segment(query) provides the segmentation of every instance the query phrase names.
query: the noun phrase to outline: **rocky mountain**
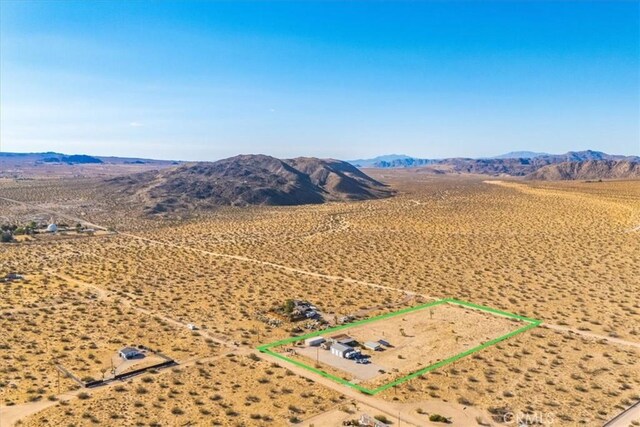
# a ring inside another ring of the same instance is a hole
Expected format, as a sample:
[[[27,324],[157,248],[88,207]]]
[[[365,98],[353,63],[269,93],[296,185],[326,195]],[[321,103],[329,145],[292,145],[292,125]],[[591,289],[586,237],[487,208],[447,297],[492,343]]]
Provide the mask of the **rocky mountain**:
[[[378,156],[374,158],[366,159],[348,160],[347,162],[357,167],[361,168],[376,167],[381,167],[376,165],[378,164],[395,162],[396,161],[412,160],[416,158],[410,156],[402,154],[390,154],[386,155]]]
[[[100,159],[92,156],[84,155],[54,155],[50,157],[45,157],[42,161],[46,163],[55,163],[78,164],[99,164],[104,162]]]
[[[545,166],[526,176],[526,179],[533,180],[587,180],[610,179],[636,179],[640,178],[640,162],[636,161],[622,160],[586,160],[588,161],[566,162]]]
[[[634,161],[640,161],[640,158],[632,156],[628,157],[608,154],[598,151],[586,150],[582,151],[568,152],[564,154],[552,154],[529,152],[514,152],[492,158],[484,158],[480,159],[468,158],[422,159],[410,157],[405,157],[388,160],[379,160],[372,163],[361,162],[375,168],[409,168],[420,167],[440,173],[464,173],[494,175],[524,176],[532,173],[544,166],[568,162],[577,162],[597,160],[606,160],[617,161],[621,160]]]
[[[408,168],[415,167],[426,166],[439,163],[438,160],[408,157],[406,158],[401,158],[390,160],[384,160],[378,161],[372,164],[371,167],[378,168]]]
[[[144,204],[146,211],[150,213],[158,213],[210,208],[216,206],[282,205],[316,204],[331,201],[372,199],[392,196],[393,192],[381,183],[371,178],[350,164],[338,160],[310,158],[280,159],[264,155],[242,155],[214,162],[186,164],[176,168],[142,173],[110,179],[105,182],[108,189]]]

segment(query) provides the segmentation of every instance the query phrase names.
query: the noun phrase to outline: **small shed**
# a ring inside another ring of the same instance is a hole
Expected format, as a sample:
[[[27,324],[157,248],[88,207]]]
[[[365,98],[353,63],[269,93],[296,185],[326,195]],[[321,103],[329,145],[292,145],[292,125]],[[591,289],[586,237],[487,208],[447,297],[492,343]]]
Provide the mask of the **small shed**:
[[[194,324],[189,323],[188,325],[187,323],[187,328],[190,330],[194,331],[198,329],[198,327]]]
[[[351,337],[345,334],[337,334],[339,335],[332,336],[331,339],[336,343],[348,346],[352,346],[357,345],[357,341]]]
[[[386,347],[391,347],[391,344],[387,341],[383,339],[379,339],[378,342],[380,344]]]
[[[128,360],[145,356],[142,352],[137,349],[133,347],[124,347],[126,348],[122,348],[119,352],[119,356],[123,359]]]
[[[364,343],[364,347],[371,350],[378,351],[382,350],[382,346],[381,343],[372,341],[368,341]]]
[[[318,337],[307,338],[305,341],[305,345],[309,347],[318,346],[319,346],[325,342],[326,340],[325,338],[321,336],[316,336]]]
[[[345,345],[337,343],[336,343],[331,346],[331,353],[336,356],[343,358],[348,358],[352,357],[355,352],[355,351],[352,347]]]

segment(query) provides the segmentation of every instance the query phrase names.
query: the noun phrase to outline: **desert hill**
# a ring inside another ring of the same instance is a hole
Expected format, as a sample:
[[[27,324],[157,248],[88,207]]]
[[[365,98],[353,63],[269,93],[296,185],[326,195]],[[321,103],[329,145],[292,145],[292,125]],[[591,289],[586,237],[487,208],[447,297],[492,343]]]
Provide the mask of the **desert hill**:
[[[218,206],[279,205],[319,204],[329,201],[374,199],[391,196],[393,192],[348,163],[333,159],[299,158],[283,160],[264,155],[241,155],[210,163],[206,162],[186,164],[176,168],[159,171],[153,171],[105,180],[108,189],[144,203],[147,213],[158,213]]]
[[[640,162],[624,160],[587,160],[589,161],[567,162],[545,166],[530,174],[525,178],[532,180],[584,180],[607,179],[629,179],[640,178]]]

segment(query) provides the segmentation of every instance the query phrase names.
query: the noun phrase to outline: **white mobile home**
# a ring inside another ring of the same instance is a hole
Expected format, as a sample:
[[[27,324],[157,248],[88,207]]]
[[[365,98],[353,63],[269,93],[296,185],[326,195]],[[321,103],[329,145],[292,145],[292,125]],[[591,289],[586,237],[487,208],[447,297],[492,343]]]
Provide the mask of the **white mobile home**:
[[[135,359],[144,357],[143,353],[137,349],[133,347],[124,347],[126,348],[122,348],[119,352],[119,355],[122,359],[127,360]]]
[[[318,337],[313,337],[305,339],[305,345],[309,347],[318,346],[319,346],[327,340],[325,338],[321,336],[316,336]]]

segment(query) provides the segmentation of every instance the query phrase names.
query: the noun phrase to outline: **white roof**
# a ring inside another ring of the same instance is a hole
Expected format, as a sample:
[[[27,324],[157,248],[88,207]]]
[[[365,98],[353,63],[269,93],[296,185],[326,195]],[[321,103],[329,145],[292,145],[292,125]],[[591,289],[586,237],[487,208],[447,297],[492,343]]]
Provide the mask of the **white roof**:
[[[354,350],[352,347],[342,344],[336,343],[331,346],[332,350],[333,349],[343,352],[349,351],[353,351]]]

